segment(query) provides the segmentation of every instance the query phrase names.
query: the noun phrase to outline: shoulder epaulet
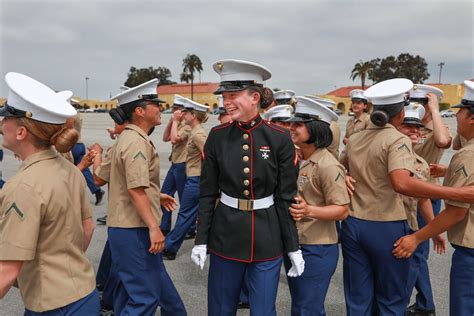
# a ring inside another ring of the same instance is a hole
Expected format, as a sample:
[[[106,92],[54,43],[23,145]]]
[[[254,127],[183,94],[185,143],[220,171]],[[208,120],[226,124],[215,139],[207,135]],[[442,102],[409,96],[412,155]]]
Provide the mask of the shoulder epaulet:
[[[287,131],[287,130],[277,125],[272,123],[265,120],[264,119],[264,124],[273,129],[281,133],[286,133]]]
[[[232,122],[226,122],[228,123],[221,124],[212,128],[212,131],[216,131],[224,129],[232,125],[235,122],[230,121]]]

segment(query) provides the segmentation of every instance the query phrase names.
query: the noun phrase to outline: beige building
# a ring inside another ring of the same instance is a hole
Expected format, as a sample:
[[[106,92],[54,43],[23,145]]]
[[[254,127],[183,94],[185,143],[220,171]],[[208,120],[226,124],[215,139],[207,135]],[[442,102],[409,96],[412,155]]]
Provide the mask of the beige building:
[[[211,112],[218,107],[218,96],[212,93],[217,90],[219,83],[202,82],[204,83],[194,83],[193,90],[193,99],[197,102],[209,106]],[[174,95],[177,94],[183,97],[191,99],[191,84],[172,84],[170,85],[166,85],[158,86],[157,91],[160,99],[166,102],[164,104],[165,109],[169,109],[173,105]]]
[[[333,100],[335,102],[338,109],[345,113],[350,111],[351,103],[350,95],[349,94],[351,90],[356,89],[361,89],[361,86],[345,86],[329,92],[323,95],[319,94],[313,94],[325,98]],[[462,83],[458,84],[437,84],[425,83],[443,90],[444,96],[440,103],[446,103],[449,107],[459,104],[464,94],[464,86]],[[474,79],[470,80],[474,81]]]

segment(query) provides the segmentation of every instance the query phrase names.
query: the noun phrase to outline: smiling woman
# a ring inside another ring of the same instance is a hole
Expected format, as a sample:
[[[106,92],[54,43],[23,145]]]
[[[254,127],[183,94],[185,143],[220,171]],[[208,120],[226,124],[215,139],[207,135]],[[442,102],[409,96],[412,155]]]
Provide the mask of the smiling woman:
[[[263,87],[263,82],[271,77],[269,70],[262,66],[251,62],[235,60],[223,60],[214,64],[214,69],[221,77],[221,83],[215,94],[222,94],[225,109],[233,121],[214,127],[211,131],[204,147],[201,177],[197,235],[191,258],[202,270],[209,250],[211,254],[208,287],[208,315],[233,315],[236,311],[239,294],[245,277],[249,281],[250,315],[275,315],[275,303],[283,254],[288,254],[293,264],[287,275],[294,277],[303,274],[304,261],[298,247],[298,238],[295,223],[289,214],[289,207],[296,193],[296,154],[288,131],[264,121],[259,114],[259,107],[267,107],[273,100],[271,90]]]

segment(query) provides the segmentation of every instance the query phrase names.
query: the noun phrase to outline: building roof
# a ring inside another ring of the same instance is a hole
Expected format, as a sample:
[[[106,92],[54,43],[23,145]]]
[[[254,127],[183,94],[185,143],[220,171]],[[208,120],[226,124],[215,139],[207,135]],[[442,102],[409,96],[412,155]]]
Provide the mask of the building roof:
[[[191,84],[173,84],[169,85],[164,85],[158,86],[157,90],[158,94],[180,94],[191,93]],[[212,93],[218,89],[219,83],[203,82],[201,83],[194,83],[193,89],[194,93]]]
[[[362,86],[345,86],[332,91],[326,93],[325,95],[331,95],[337,97],[349,97],[350,95],[350,91],[354,90],[355,89],[362,89]],[[366,90],[369,86],[365,86]]]

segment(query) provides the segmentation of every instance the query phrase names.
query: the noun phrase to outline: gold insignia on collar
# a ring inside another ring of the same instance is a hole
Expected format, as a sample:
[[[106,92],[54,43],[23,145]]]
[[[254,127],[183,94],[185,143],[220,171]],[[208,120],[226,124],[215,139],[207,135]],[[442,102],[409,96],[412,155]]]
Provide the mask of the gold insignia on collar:
[[[251,125],[252,127],[256,124],[255,121],[253,121],[250,123],[250,127]]]
[[[25,117],[30,118],[33,116],[31,112],[26,112],[25,115]]]

